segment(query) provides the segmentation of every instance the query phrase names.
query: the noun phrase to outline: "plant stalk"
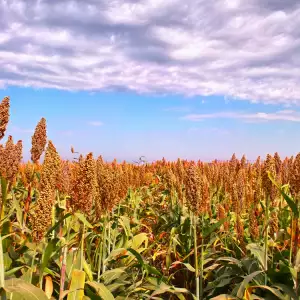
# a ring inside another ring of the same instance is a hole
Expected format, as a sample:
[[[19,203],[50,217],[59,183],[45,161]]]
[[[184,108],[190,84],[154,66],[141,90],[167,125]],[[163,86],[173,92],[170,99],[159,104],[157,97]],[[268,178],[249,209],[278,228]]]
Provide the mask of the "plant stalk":
[[[104,273],[106,269],[105,263],[106,255],[106,230],[107,218],[107,214],[104,218],[103,229],[102,247],[102,273]]]
[[[199,300],[200,300],[200,289],[199,272],[198,259],[197,242],[197,218],[195,214],[194,216],[194,248],[195,266],[195,274],[196,292],[196,299]]]
[[[200,299],[204,298],[203,297],[203,275],[204,257],[204,217],[202,214],[201,222],[202,220],[201,229],[201,254],[200,271]]]
[[[7,180],[3,177],[1,177],[1,187],[2,199],[0,209],[0,233],[2,233],[2,221],[4,217],[5,212],[5,208],[7,199],[7,191],[8,185]]]
[[[63,249],[62,265],[61,270],[60,284],[59,299],[62,300],[64,297],[63,293],[64,293],[65,278],[66,274],[67,255],[67,246],[65,245]]]
[[[265,277],[265,285],[267,285],[267,280],[268,262],[268,240],[269,222],[269,195],[266,195],[266,205],[265,210],[266,208],[265,219],[265,239],[264,243],[265,243],[264,259]]]
[[[80,254],[81,252],[80,263],[80,268],[81,272],[83,270],[83,266],[84,252],[84,240],[85,228],[85,224],[83,224],[82,233],[81,245],[81,249]]]

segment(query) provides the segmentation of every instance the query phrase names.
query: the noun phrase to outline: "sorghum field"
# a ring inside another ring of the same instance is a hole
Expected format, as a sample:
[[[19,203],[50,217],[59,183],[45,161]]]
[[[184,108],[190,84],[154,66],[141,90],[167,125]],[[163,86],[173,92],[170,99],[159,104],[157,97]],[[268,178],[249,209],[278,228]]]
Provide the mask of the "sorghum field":
[[[162,160],[151,164],[106,162],[101,157],[95,158],[92,153],[82,156],[72,149],[73,161],[62,161],[52,142],[47,140],[45,119],[41,119],[32,138],[31,162],[22,163],[22,140],[14,144],[12,136],[4,137],[9,118],[9,97],[3,99],[0,105],[0,161],[1,186],[0,289],[2,299],[104,299],[279,299],[299,299],[299,278],[300,254],[298,250],[299,230],[300,155],[283,159],[276,153],[262,159],[258,157],[255,163],[249,163],[244,155],[240,160],[234,154],[229,161],[214,161],[210,163],[180,160],[173,162]],[[44,160],[39,159],[45,151]]]

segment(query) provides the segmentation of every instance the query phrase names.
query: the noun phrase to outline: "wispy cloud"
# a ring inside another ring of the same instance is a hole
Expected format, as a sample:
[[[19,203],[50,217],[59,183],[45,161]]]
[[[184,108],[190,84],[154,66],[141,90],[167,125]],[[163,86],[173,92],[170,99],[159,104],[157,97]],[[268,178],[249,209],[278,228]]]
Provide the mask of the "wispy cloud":
[[[212,134],[225,135],[229,135],[230,133],[230,131],[226,129],[217,127],[205,128],[192,127],[188,129],[188,133],[191,134],[197,133],[206,134]]]
[[[59,131],[58,133],[63,136],[68,137],[74,136],[75,132],[72,130],[62,130],[64,131]]]
[[[103,125],[103,122],[99,121],[90,121],[88,124],[92,126],[99,127]]]
[[[259,112],[255,113],[233,112],[220,112],[205,114],[190,114],[183,117],[181,119],[197,122],[202,121],[206,119],[216,119],[220,118],[231,119],[240,119],[246,122],[262,122],[277,121],[281,121],[300,122],[300,112],[295,111],[291,110],[282,110],[275,112],[271,113]]]
[[[165,109],[165,111],[176,112],[187,112],[191,110],[190,107],[182,106],[175,106],[173,107],[169,107]]]
[[[21,128],[17,126],[12,126],[10,130],[11,130],[12,133],[17,133],[28,134],[32,134],[34,133],[34,129],[31,129]]]
[[[51,88],[71,90],[85,90],[92,92],[101,90],[130,91],[141,93],[197,95],[226,95],[232,98],[259,100],[270,103],[300,103],[299,67],[300,55],[300,41],[299,37],[300,19],[300,0],[271,1],[267,0],[228,1],[186,0],[183,5],[181,0],[67,0],[63,1],[43,0],[15,0],[13,1],[0,1],[0,24],[1,28],[0,41],[0,86],[29,86],[39,88]]]

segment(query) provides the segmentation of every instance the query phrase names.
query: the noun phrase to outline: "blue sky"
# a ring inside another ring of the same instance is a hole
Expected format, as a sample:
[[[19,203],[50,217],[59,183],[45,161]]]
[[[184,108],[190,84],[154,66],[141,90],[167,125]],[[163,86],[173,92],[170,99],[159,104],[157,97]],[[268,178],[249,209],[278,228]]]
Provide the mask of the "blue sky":
[[[113,159],[133,161],[143,155],[150,161],[164,157],[168,159],[184,158],[205,160],[230,158],[233,152],[240,156],[245,153],[250,160],[277,151],[283,156],[297,153],[300,146],[298,135],[300,124],[300,29],[300,0],[187,0],[183,2],[178,0],[20,0],[0,1],[0,97],[11,96],[11,121],[8,132],[16,139],[22,139],[25,145],[24,158],[28,160],[32,131],[42,116],[48,120],[48,136],[55,144],[63,157],[70,158],[70,145],[83,154],[93,150],[95,155],[102,154],[107,161]]]
[[[41,117],[46,117],[48,125],[48,136],[56,145],[61,155],[66,158],[72,157],[70,150],[71,145],[82,154],[92,150],[95,155],[102,155],[108,160],[114,159],[132,161],[143,155],[150,161],[164,157],[171,159],[180,158],[210,160],[215,158],[222,159],[228,159],[234,151],[240,157],[244,152],[250,159],[254,159],[258,154],[263,156],[270,152],[280,151],[281,155],[293,155],[300,147],[300,141],[296,138],[300,128],[299,115],[282,105],[253,104],[246,101],[232,100],[226,100],[222,97],[194,97],[190,98],[175,96],[142,96],[134,93],[108,92],[98,93],[74,92],[55,90],[10,87],[0,92],[0,96],[11,95],[11,119],[7,134],[13,134],[15,139],[23,139],[25,148],[24,155],[25,159],[29,157],[31,137],[34,127]],[[279,120],[268,120],[272,115],[297,116],[299,121]],[[264,118],[250,118],[260,112],[265,112]],[[234,114],[247,117],[236,118]],[[195,115],[201,119],[194,120]],[[220,112],[225,116],[220,116]]]

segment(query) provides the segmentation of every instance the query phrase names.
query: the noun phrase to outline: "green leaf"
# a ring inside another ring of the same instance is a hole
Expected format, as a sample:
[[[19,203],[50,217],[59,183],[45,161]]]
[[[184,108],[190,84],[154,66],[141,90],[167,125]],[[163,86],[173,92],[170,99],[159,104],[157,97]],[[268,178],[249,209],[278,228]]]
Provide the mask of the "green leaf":
[[[217,296],[213,298],[210,299],[213,300],[232,300],[237,298],[234,298],[231,296],[227,294],[223,294],[218,296]]]
[[[131,248],[126,249],[133,254],[136,258],[141,266],[145,265],[144,264],[144,262],[142,256],[135,250]]]
[[[117,283],[113,283],[106,286],[108,290],[112,293],[119,289],[120,287],[124,287],[124,283],[119,283],[115,282]]]
[[[293,213],[296,218],[299,218],[299,212],[298,208],[296,204],[291,197],[287,195],[284,191],[280,190],[281,193],[283,197],[291,209]]]
[[[49,261],[51,257],[53,252],[55,249],[56,244],[56,240],[51,240],[47,245],[45,250],[43,254],[42,262],[40,270],[40,282],[43,277],[43,275],[45,267],[47,267]]]
[[[177,261],[173,263],[172,266],[175,266],[179,264],[184,265],[189,271],[194,272],[195,272],[195,268],[188,263],[184,263],[179,261]]]
[[[273,287],[280,289],[284,294],[285,295],[286,295],[290,296],[292,300],[297,300],[298,298],[294,290],[290,287],[283,284],[275,284]]]
[[[5,267],[3,253],[2,240],[1,233],[0,236],[0,289],[5,287],[5,279],[4,281]]]
[[[7,252],[3,254],[4,267],[5,271],[9,270],[10,267],[12,263],[12,260]]]
[[[118,221],[119,223],[123,228],[127,237],[131,236],[130,223],[130,221],[128,217],[122,216],[121,216]]]
[[[88,285],[95,289],[95,290],[100,297],[104,300],[115,300],[114,296],[112,294],[102,283],[92,282],[87,282]]]
[[[25,267],[27,266],[19,266],[21,267],[16,267],[12,269],[5,272],[5,277],[8,277],[12,275],[19,270],[20,270]]]
[[[90,265],[87,263],[85,258],[83,256],[83,265],[84,271],[85,271],[87,275],[89,280],[92,281],[93,281],[93,275]]]
[[[147,270],[148,274],[151,274],[156,275],[160,277],[162,277],[162,275],[159,271],[159,269],[158,271],[155,267],[148,265],[150,264],[144,264],[144,269]]]
[[[72,272],[71,283],[70,290],[69,288],[68,296],[67,300],[81,300],[84,295],[85,275],[85,273],[86,272],[75,269]]]
[[[281,300],[286,300],[285,296],[280,293],[277,289],[267,286],[263,285],[258,285],[256,286],[251,286],[252,289],[259,289],[259,288],[268,290],[269,291],[272,293]]]
[[[23,216],[22,209],[21,209],[19,201],[18,202],[15,196],[15,194],[12,190],[12,206],[15,208],[16,212],[17,219],[20,225],[21,223],[22,225],[23,220]]]
[[[92,229],[93,227],[86,219],[84,215],[81,213],[77,213],[79,212],[75,213],[75,216],[87,227]]]
[[[223,224],[228,218],[229,217],[222,219],[218,221],[218,222],[211,225],[207,228],[204,229],[203,237],[206,238],[208,236],[217,229],[221,227]]]
[[[109,270],[103,273],[101,277],[101,278],[104,282],[105,285],[107,285],[114,281],[115,279],[119,278],[121,274],[125,273],[125,270],[122,268],[117,268],[115,269]]]
[[[269,178],[272,182],[278,189],[287,203],[291,209],[293,213],[296,218],[299,218],[299,211],[297,206],[293,199],[284,192],[284,188],[280,187],[278,183],[277,184],[275,180],[272,176],[268,170],[268,174]]]
[[[139,234],[134,236],[132,239],[130,246],[131,248],[137,250],[144,242],[145,244],[146,249],[148,246],[148,238],[146,233],[141,233]]]
[[[44,292],[40,289],[31,284],[28,283],[20,279],[11,278],[13,279],[6,280],[5,283],[5,291],[10,294],[9,299],[14,298],[12,299],[25,300],[48,300],[48,298]]]
[[[233,263],[237,265],[241,265],[241,262],[239,260],[232,257],[223,257],[219,258],[215,261],[227,261]]]
[[[249,283],[250,282],[258,275],[264,271],[256,271],[246,276],[240,286],[238,291],[237,296],[238,298],[243,299],[245,291],[246,288]]]
[[[47,237],[49,237],[52,232],[58,228],[63,221],[73,215],[70,213],[66,213],[68,214],[64,215],[64,217],[63,217],[57,222],[56,223],[56,224],[47,231],[46,236]]]
[[[257,258],[257,259],[261,265],[261,266],[265,267],[265,261],[264,254],[265,256],[265,251],[262,246],[258,245],[260,244],[250,243],[252,244],[248,244],[246,248],[248,249],[255,258]]]

